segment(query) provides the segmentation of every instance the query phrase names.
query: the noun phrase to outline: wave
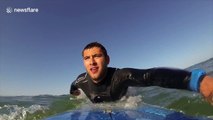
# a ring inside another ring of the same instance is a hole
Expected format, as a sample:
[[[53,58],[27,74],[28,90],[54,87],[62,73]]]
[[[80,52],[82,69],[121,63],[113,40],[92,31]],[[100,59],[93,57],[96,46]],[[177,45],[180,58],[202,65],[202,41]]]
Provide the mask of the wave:
[[[200,94],[184,90],[168,89],[158,87],[154,87],[134,88],[129,88],[127,95],[120,100],[115,102],[104,103],[98,104],[94,104],[89,101],[83,93],[77,97],[67,95],[55,96],[33,96],[29,97],[25,96],[17,97],[0,97],[0,120],[38,120],[54,115],[58,114],[75,109],[87,110],[99,108],[107,110],[108,109],[136,109],[144,104],[148,104],[155,105],[168,109],[174,110],[189,115],[193,116],[212,117],[213,115],[213,106],[212,106],[204,100]]]
[[[0,115],[0,120],[25,120],[27,116],[27,114],[32,114],[36,112],[37,111],[43,111],[43,112],[48,109],[47,107],[39,105],[32,105],[28,107],[23,107],[16,105],[5,105],[2,107],[0,107],[0,113],[3,115]]]

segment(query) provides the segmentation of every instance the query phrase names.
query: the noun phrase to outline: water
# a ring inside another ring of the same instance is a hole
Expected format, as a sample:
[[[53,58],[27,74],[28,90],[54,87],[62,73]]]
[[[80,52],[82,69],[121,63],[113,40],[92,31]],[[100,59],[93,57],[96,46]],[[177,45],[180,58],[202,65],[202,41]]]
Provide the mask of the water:
[[[39,96],[25,96],[5,97],[0,97],[0,120],[39,120],[48,116],[52,115],[69,110],[70,109],[74,109],[77,105],[79,102],[76,100],[69,100],[69,96],[67,95],[56,96],[46,95],[41,95]]]
[[[115,102],[99,104],[94,104],[89,101],[83,94],[77,98],[71,97],[68,95],[54,96],[50,95],[30,96],[26,96],[4,97],[0,97],[0,120],[38,120],[57,114],[74,109],[90,109],[94,107],[107,108],[135,109],[139,106],[141,106],[145,103],[146,104],[151,104],[178,111],[188,115],[197,116],[213,117],[213,108],[210,104],[203,100],[200,94],[188,91],[183,90],[167,89],[153,86],[155,87],[135,88],[129,88],[128,94],[119,101]]]

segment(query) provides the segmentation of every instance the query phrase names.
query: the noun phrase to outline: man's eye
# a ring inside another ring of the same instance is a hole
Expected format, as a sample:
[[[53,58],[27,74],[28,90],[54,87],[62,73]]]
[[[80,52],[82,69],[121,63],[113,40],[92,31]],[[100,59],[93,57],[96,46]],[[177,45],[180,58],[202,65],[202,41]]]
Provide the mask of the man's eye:
[[[84,60],[88,60],[90,58],[88,57],[84,57]]]
[[[93,57],[102,57],[102,54],[97,54]]]

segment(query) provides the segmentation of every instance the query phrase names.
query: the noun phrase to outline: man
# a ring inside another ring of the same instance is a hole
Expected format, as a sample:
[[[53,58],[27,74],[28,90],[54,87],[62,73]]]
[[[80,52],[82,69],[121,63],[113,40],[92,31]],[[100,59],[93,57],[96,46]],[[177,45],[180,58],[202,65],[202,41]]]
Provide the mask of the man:
[[[162,68],[141,69],[125,68],[121,69],[109,67],[108,66],[110,59],[104,46],[96,42],[92,42],[85,47],[82,52],[83,60],[86,72],[79,75],[75,81],[71,84],[70,93],[71,94],[76,96],[80,94],[79,88],[81,88],[88,98],[94,103],[113,101],[118,100],[125,95],[129,86],[159,86],[168,88],[187,89],[199,92],[205,97],[208,101],[213,103],[213,78],[205,75],[205,71],[198,69],[191,72],[176,69]]]

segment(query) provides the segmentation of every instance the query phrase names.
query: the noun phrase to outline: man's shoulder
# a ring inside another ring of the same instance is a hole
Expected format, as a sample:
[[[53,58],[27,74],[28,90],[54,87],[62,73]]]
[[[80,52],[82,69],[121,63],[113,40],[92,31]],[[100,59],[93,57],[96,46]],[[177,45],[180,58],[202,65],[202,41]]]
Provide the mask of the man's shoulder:
[[[86,72],[81,74],[77,77],[76,82],[76,84],[79,83],[88,81],[86,79],[87,73]]]
[[[118,76],[124,76],[138,72],[139,69],[131,68],[116,68],[115,73],[114,71],[115,74],[113,75]]]
[[[108,71],[109,70],[115,71],[120,69],[118,68],[112,67],[108,67]]]

